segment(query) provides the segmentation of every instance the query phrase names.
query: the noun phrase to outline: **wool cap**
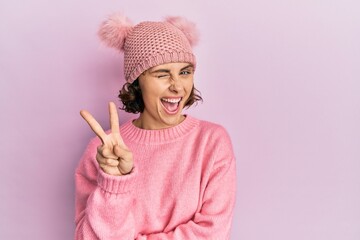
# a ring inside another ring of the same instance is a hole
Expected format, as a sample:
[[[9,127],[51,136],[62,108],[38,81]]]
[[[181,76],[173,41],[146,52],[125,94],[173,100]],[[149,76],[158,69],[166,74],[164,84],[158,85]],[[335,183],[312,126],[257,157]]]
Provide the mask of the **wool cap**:
[[[191,48],[198,42],[198,33],[196,29],[195,24],[181,17],[168,17],[164,22],[154,22],[148,21],[142,22],[134,26],[125,16],[118,14],[113,14],[105,21],[101,25],[98,33],[101,40],[108,46],[124,52],[124,68],[125,80],[130,83],[137,79],[143,72],[152,67],[166,63],[179,62],[185,62],[190,63],[196,66],[196,59]]]

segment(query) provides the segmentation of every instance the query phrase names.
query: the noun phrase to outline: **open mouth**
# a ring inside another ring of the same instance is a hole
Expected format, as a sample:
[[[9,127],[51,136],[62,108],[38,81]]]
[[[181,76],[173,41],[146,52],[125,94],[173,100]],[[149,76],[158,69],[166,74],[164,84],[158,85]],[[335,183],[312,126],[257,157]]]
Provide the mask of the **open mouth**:
[[[176,114],[179,109],[179,105],[182,99],[182,97],[179,97],[175,98],[161,98],[161,102],[165,110],[168,114]]]

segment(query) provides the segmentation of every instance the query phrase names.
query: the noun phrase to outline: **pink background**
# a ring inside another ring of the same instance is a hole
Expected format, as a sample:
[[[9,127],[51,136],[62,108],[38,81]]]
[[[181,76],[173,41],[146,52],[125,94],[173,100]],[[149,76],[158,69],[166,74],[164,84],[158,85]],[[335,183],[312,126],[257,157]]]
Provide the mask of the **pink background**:
[[[0,105],[1,109],[0,222],[0,239],[46,239],[57,240],[72,239],[74,228],[74,169],[92,133],[79,114],[80,109],[85,108],[92,112],[104,126],[108,128],[107,101],[116,100],[117,91],[123,83],[122,56],[100,45],[96,33],[99,23],[110,13],[121,9],[136,23],[143,20],[159,20],[168,15],[182,15],[196,22],[201,31],[202,39],[195,51],[198,57],[198,69],[196,75],[196,87],[201,90],[205,102],[187,112],[194,116],[224,125],[231,135],[237,159],[238,183],[237,201],[231,239],[261,240],[265,239],[288,240],[360,240],[360,4],[358,0],[302,0],[204,1],[194,0],[172,1],[161,0],[145,1],[124,0],[120,1],[71,1],[26,0],[20,1],[1,1],[0,6]],[[132,116],[121,112],[120,117],[122,123]]]

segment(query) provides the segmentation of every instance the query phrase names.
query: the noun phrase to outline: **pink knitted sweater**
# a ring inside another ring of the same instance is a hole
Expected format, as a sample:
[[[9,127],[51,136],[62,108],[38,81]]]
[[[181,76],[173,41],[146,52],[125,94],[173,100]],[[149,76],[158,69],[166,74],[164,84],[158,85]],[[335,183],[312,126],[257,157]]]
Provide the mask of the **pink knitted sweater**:
[[[75,239],[91,239],[135,240],[154,239],[158,240],[167,239],[188,240],[205,239],[224,240],[229,238],[235,200],[236,176],[235,160],[230,139],[224,128],[218,125],[187,116],[181,124],[171,128],[159,130],[145,130],[135,127],[130,120],[119,129],[126,145],[132,150],[134,158],[134,170],[127,176],[111,176],[104,173],[99,167],[95,159],[97,147],[101,142],[95,137],[89,144],[76,170],[75,178],[76,182],[76,228]]]

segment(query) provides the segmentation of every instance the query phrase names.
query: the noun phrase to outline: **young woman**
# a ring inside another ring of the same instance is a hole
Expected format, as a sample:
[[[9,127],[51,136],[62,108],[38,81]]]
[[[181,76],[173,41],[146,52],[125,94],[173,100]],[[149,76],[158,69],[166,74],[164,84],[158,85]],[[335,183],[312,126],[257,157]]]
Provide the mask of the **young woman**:
[[[80,113],[98,137],[93,139],[89,144],[76,170],[76,228],[75,239],[145,239],[218,240],[229,239],[235,198],[235,160],[230,139],[225,129],[218,125],[182,114],[182,110],[201,99],[194,87],[194,73],[196,66],[196,60],[192,50],[196,36],[193,24],[181,18],[169,18],[163,22],[141,22],[133,27],[124,16],[112,15],[100,28],[100,37],[107,44],[124,52],[124,69],[126,82],[119,96],[127,112],[140,113],[138,118],[127,122],[120,127],[115,103],[109,103],[109,110],[111,130],[105,132],[95,119],[85,109]]]

